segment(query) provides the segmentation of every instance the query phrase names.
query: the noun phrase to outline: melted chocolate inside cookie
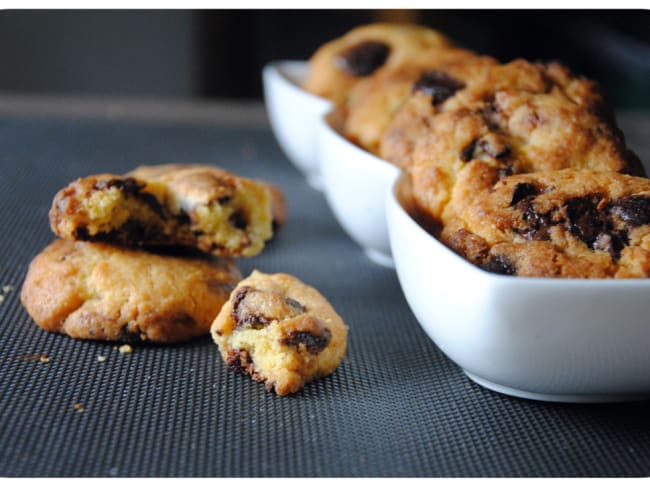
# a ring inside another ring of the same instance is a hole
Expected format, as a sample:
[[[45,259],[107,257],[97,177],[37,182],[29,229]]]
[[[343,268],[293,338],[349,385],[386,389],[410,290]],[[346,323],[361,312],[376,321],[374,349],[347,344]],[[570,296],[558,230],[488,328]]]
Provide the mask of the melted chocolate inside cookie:
[[[331,339],[331,332],[323,327],[321,333],[317,334],[305,331],[292,331],[282,340],[282,344],[292,347],[298,348],[302,343],[310,354],[318,354],[327,347]]]
[[[252,328],[258,330],[270,325],[274,321],[278,321],[293,317],[305,313],[306,307],[298,301],[275,292],[257,290],[248,286],[239,289],[234,296],[233,301],[232,317],[236,325],[236,328]]]
[[[538,189],[533,185],[529,183],[518,183],[515,187],[511,201],[509,206],[514,206],[524,199],[530,197],[534,196],[538,194]]]
[[[413,86],[413,92],[420,92],[432,96],[432,105],[437,106],[455,94],[459,90],[464,88],[465,84],[458,80],[441,71],[434,70],[424,73],[421,77]]]
[[[367,76],[371,74],[385,63],[390,52],[389,46],[383,42],[371,41],[366,41],[351,47],[340,54],[337,59],[337,63],[339,67],[351,75],[362,77]]]

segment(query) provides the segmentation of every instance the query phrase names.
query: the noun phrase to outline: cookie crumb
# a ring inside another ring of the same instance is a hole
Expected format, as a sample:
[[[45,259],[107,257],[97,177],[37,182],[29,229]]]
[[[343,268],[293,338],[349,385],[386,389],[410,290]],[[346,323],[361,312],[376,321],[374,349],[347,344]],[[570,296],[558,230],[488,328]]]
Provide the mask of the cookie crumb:
[[[85,410],[80,403],[75,403],[74,405],[74,409],[75,409],[77,413],[83,413]]]
[[[119,350],[120,354],[131,354],[133,351],[132,347],[130,345],[126,344],[119,346]]]
[[[4,294],[6,294],[10,292],[13,288],[11,285],[4,285],[2,289]]]
[[[108,356],[102,355],[97,355],[97,361],[101,363],[106,361],[107,357]]]
[[[42,355],[40,355],[39,358],[38,358],[41,363],[48,363],[50,362],[50,358],[46,356]]]

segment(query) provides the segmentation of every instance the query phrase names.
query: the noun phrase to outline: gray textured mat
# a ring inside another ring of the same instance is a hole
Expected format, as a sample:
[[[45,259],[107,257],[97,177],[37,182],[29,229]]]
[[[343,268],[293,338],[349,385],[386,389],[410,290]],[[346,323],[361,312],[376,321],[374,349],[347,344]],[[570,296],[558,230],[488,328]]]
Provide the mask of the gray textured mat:
[[[336,224],[322,196],[310,188],[283,156],[268,129],[133,123],[3,119],[0,127],[0,284],[13,286],[0,305],[0,476],[647,476],[650,472],[650,419],[647,403],[611,405],[560,405],[526,401],[495,394],[471,383],[434,345],[419,328],[402,295],[394,271],[373,265]],[[244,275],[254,268],[292,273],[321,290],[350,326],[349,349],[344,362],[333,376],[310,384],[300,394],[279,398],[244,376],[227,372],[209,338],[173,346],[135,346],[132,355],[121,355],[107,343],[78,341],[39,330],[19,304],[20,287],[30,259],[53,239],[46,215],[54,192],[78,176],[104,171],[124,172],[139,164],[174,162],[211,162],[247,175],[263,177],[280,185],[288,195],[288,224],[261,256],[238,262]],[[40,354],[50,357],[49,364],[24,357]],[[96,360],[98,353],[108,356],[103,364]]]

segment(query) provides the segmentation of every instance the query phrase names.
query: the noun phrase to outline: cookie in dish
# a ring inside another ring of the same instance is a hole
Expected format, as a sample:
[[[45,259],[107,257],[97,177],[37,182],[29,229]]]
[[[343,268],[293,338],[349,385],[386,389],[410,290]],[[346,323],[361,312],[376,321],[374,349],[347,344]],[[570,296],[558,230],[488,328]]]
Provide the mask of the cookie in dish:
[[[635,175],[645,175],[639,159],[626,146],[623,134],[617,126],[612,113],[594,82],[573,75],[556,63],[545,65],[518,60],[506,65],[490,67],[479,83],[475,80],[436,107],[419,92],[408,103],[410,111],[415,106],[420,108],[419,116],[413,115],[405,137],[416,137],[408,164],[417,205],[433,219],[444,223],[455,210],[447,207],[458,181],[462,181],[468,192],[490,187],[503,177],[515,174],[571,168],[618,172]]]
[[[223,359],[230,369],[251,376],[254,380],[265,383],[266,389],[284,395],[299,391],[307,382],[331,374],[341,362],[346,350],[348,328],[326,299],[315,289],[288,274],[265,274],[255,270],[250,276],[239,283],[213,323],[211,332]]]
[[[283,194],[279,189],[267,183],[238,176],[213,166],[172,164],[156,166],[142,166],[125,175],[101,174],[78,179],[56,194],[49,214],[51,227],[55,234],[66,239],[100,241],[129,246],[180,246],[193,247],[205,252],[225,256],[252,256],[260,252],[273,234],[273,225],[282,223],[285,218]]]
[[[508,275],[538,277],[583,278],[650,278],[650,179],[609,172],[573,169],[509,176],[499,180],[490,189],[479,191],[467,191],[455,194],[457,214],[442,230],[441,240],[453,250],[487,271]]]
[[[377,23],[357,27],[344,35],[321,46],[310,58],[308,73],[303,86],[306,91],[330,100],[337,104],[344,102],[350,89],[358,82],[385,69],[390,69],[403,63],[414,54],[422,50],[450,45],[446,37],[427,27],[406,24]]]
[[[436,103],[442,103],[443,99],[451,95],[466,79],[474,76],[487,66],[498,64],[495,59],[485,56],[479,56],[467,50],[445,46],[432,48],[415,53],[402,63],[394,68],[384,70],[359,82],[351,89],[344,108],[346,118],[343,130],[344,135],[354,143],[373,153],[378,154],[382,137],[393,117],[413,92],[427,92],[432,97],[436,98]],[[403,158],[388,154],[382,154],[387,160],[399,163]],[[443,72],[453,74],[453,79],[443,76],[436,75]],[[392,151],[397,153],[400,149],[393,144]],[[450,83],[444,82],[451,79]]]

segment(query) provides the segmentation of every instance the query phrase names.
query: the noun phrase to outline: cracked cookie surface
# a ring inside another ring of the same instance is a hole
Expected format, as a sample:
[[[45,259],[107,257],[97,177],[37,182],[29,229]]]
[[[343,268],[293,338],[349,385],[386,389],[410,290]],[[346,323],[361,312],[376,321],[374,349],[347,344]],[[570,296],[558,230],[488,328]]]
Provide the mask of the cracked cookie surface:
[[[266,389],[284,395],[298,391],[309,381],[331,374],[341,362],[346,350],[348,328],[329,303],[318,291],[290,275],[280,273],[268,275],[255,270],[249,277],[239,283],[213,323],[211,330],[213,339],[219,347],[222,358],[230,369],[251,376],[254,380],[265,383]]]
[[[194,247],[202,251],[224,256],[253,256],[261,251],[265,242],[273,236],[273,225],[284,222],[284,200],[280,190],[267,183],[240,177],[212,166],[171,164],[173,165],[143,166],[125,175],[100,174],[78,179],[56,194],[49,215],[52,230],[61,238],[97,241],[129,246],[179,246]]]
[[[203,255],[191,257],[155,254],[140,250],[125,249],[107,244],[78,241],[56,240],[35,257],[30,265],[21,293],[21,300],[30,315],[39,326],[47,331],[64,333],[74,338],[132,342],[148,341],[157,342],[176,342],[207,334],[214,319],[241,277],[232,260]]]

